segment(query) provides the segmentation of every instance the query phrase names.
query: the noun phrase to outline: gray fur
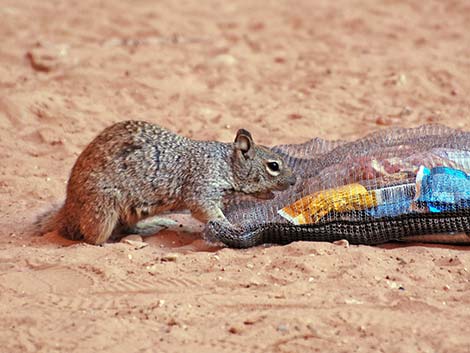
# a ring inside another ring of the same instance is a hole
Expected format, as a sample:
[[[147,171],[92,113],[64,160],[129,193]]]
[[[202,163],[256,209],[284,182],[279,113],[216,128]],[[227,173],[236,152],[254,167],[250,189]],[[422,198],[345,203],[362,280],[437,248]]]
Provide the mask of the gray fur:
[[[108,127],[89,144],[77,159],[68,182],[66,201],[57,213],[49,219],[62,236],[73,239],[82,239],[91,244],[105,243],[111,236],[132,228],[141,220],[163,212],[189,209],[194,217],[203,222],[214,221],[229,224],[222,211],[222,198],[228,194],[238,192],[269,198],[274,190],[284,190],[295,183],[295,177],[279,155],[262,146],[255,145],[251,136],[246,130],[239,130],[234,144],[211,141],[196,141],[173,133],[156,125],[141,121],[124,121]],[[279,176],[268,172],[266,162],[275,160],[280,164]]]

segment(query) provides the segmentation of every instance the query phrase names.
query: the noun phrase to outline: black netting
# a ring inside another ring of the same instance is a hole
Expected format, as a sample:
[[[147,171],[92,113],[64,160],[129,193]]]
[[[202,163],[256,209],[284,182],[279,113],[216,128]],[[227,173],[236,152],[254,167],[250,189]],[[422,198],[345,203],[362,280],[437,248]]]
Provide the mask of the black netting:
[[[470,242],[470,238],[463,233],[470,232],[470,133],[438,125],[428,125],[413,129],[396,128],[372,134],[354,142],[338,141],[325,141],[317,138],[299,145],[280,145],[272,148],[282,155],[299,179],[295,186],[276,195],[272,200],[260,200],[245,196],[235,196],[226,201],[225,213],[232,226],[210,222],[205,231],[207,237],[221,241],[232,247],[245,247],[265,243],[286,243],[298,240],[327,241],[346,239],[351,243],[376,244],[394,240],[412,239],[451,242]]]

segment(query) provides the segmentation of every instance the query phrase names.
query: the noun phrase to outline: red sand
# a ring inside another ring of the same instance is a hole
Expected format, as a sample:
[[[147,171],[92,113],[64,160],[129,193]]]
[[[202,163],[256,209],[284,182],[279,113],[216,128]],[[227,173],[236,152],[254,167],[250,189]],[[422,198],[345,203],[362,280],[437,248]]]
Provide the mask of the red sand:
[[[33,238],[23,230],[40,211],[64,199],[66,178],[78,154],[99,131],[114,122],[131,118],[151,121],[193,138],[231,141],[238,127],[248,128],[259,143],[269,144],[300,142],[312,137],[352,139],[389,126],[411,127],[432,121],[470,130],[470,3],[466,1],[269,1],[253,5],[253,1],[76,1],[3,0],[0,10],[0,194],[1,217],[0,226],[0,352],[354,352],[470,352],[470,248],[414,244],[407,246],[341,246],[325,243],[305,243],[240,250],[209,248],[200,238],[195,222],[185,221],[193,233],[167,231],[147,239],[149,245],[141,250],[123,242],[99,247],[64,240],[53,233]]]

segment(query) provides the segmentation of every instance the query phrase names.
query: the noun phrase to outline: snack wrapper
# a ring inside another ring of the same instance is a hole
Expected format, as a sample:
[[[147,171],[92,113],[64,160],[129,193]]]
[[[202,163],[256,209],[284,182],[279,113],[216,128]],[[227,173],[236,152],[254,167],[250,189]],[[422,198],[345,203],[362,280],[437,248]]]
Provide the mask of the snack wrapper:
[[[361,184],[355,183],[332,189],[323,190],[304,197],[290,205],[285,207],[278,211],[279,214],[294,224],[298,225],[315,223],[332,211],[341,212],[356,210],[361,210],[377,206],[377,201],[375,194],[371,193]]]

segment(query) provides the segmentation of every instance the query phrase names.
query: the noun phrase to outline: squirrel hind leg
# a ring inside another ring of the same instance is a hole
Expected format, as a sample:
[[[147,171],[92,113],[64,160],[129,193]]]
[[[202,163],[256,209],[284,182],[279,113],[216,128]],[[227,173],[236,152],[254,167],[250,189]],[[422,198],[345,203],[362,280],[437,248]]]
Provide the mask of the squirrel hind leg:
[[[109,207],[104,207],[100,205],[102,207],[96,208],[91,207],[80,216],[80,232],[83,236],[85,242],[96,245],[104,244],[113,234],[117,227],[119,219],[119,214],[115,208],[111,206]]]

